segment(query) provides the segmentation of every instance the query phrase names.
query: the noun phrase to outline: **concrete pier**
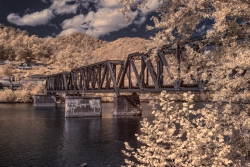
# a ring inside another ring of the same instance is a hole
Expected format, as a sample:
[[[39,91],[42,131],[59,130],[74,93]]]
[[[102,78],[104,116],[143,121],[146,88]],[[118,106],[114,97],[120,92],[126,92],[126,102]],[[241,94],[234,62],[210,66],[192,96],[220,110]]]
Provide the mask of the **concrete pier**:
[[[101,101],[101,97],[89,97],[71,96],[66,96],[65,103],[65,117],[101,117],[102,113]]]
[[[141,106],[140,102],[139,95],[135,93],[131,94],[133,95],[115,95],[114,100],[114,108],[113,115],[115,116],[119,115],[120,116],[139,116],[143,113],[141,111]]]
[[[54,95],[34,95],[34,104],[33,102],[34,107],[56,107],[56,96]]]

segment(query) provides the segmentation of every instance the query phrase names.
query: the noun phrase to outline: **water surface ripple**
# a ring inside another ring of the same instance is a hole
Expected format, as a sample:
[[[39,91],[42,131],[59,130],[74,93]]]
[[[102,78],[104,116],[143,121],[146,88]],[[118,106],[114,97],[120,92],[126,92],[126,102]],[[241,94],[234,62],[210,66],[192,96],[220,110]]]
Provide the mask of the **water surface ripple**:
[[[112,104],[108,103],[102,104],[103,110],[102,118],[64,118],[64,105],[60,105],[56,108],[35,109],[32,104],[0,104],[0,167],[6,167],[12,166],[15,167],[25,167],[29,166],[42,167],[48,166],[49,167],[79,167],[83,162],[87,163],[89,167],[115,167],[121,166],[124,162],[124,157],[121,151],[124,147],[123,141],[127,141],[133,146],[139,146],[134,135],[135,133],[140,133],[140,120],[146,117],[150,120],[152,120],[151,107],[147,104],[143,104],[143,112],[142,117],[112,117]]]

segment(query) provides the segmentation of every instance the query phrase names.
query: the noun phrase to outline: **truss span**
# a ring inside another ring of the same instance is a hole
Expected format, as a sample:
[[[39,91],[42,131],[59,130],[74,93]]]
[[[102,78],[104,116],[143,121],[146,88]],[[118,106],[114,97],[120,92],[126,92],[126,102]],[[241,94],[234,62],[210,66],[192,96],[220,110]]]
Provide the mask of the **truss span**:
[[[111,92],[115,93],[124,92],[160,92],[164,90],[169,91],[200,91],[203,87],[202,83],[185,83],[180,79],[175,81],[168,68],[169,66],[167,61],[164,55],[160,53],[158,62],[156,65],[156,71],[153,64],[148,55],[141,53],[129,54],[126,61],[113,60],[109,60],[86,66],[74,69],[69,72],[62,72],[57,74],[51,75],[46,77],[46,87],[47,93],[106,93]]]
[[[199,49],[197,42],[204,40],[200,37],[195,39],[191,39],[187,42],[174,45],[164,45],[158,54],[155,61],[151,60],[149,53],[137,53],[129,54],[126,61],[118,60],[109,60],[73,69],[69,72],[63,72],[46,77],[46,89],[47,93],[107,93],[111,92],[115,93],[124,92],[160,92],[164,90],[169,92],[178,91],[187,91],[198,92],[202,90],[206,81],[199,81],[194,79],[194,77],[187,81],[182,78],[181,69],[181,63],[186,61],[182,58],[182,54],[185,50],[185,45],[189,45],[198,51]],[[176,69],[173,75],[170,69],[174,66]],[[207,45],[215,45],[212,43],[207,41]],[[175,64],[171,63],[175,61]]]

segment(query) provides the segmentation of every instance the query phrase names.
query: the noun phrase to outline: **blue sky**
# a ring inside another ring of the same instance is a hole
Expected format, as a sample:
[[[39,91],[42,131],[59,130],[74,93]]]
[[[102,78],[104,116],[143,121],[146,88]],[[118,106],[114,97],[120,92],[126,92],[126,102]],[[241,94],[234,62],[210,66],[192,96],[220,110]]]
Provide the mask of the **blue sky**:
[[[70,34],[74,32],[80,32],[96,38],[111,41],[124,37],[135,37],[148,38],[155,32],[151,31],[146,31],[146,25],[151,24],[150,18],[154,14],[159,4],[157,0],[153,0],[148,4],[149,10],[145,9],[135,9],[129,13],[131,17],[131,22],[127,23],[125,19],[117,9],[122,6],[114,0],[0,0],[0,23],[4,24],[4,25],[28,31],[29,35],[36,35],[39,37],[53,37]]]

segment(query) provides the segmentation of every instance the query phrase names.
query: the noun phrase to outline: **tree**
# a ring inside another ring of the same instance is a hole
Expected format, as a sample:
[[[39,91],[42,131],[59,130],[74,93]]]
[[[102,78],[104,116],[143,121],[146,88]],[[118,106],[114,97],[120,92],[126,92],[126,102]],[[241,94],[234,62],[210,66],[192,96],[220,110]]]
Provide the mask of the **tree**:
[[[211,166],[215,167],[240,166],[246,166],[250,165],[249,153],[250,145],[249,146],[250,138],[249,134],[250,120],[246,112],[241,112],[240,108],[237,105],[229,104],[222,106],[215,103],[211,104],[207,104],[205,108],[198,110],[193,110],[193,96],[190,92],[183,95],[185,100],[187,101],[180,106],[174,102],[170,94],[162,92],[160,96],[160,103],[163,111],[158,110],[154,107],[153,112],[155,119],[151,125],[146,118],[141,121],[141,133],[136,135],[138,141],[142,143],[142,147],[135,149],[133,148],[125,141],[126,150],[121,151],[129,158],[134,157],[134,161],[125,158],[125,164],[133,166],[155,166],[159,167],[172,166]]]
[[[234,96],[235,98],[231,100],[240,99],[242,93],[249,85],[244,75],[245,75],[249,67],[249,36],[250,28],[249,19],[250,11],[249,7],[250,3],[249,0],[231,0],[227,1],[215,0],[203,0],[199,1],[195,0],[187,1],[159,0],[159,3],[162,3],[158,10],[159,14],[157,17],[152,17],[155,23],[155,27],[149,27],[149,29],[157,29],[160,31],[152,39],[151,48],[154,47],[160,48],[162,44],[173,43],[184,41],[190,37],[197,35],[197,31],[203,30],[206,38],[205,43],[196,43],[200,49],[196,50],[188,46],[185,48],[187,54],[185,63],[192,67],[186,75],[194,74],[199,68],[200,72],[200,79],[209,80],[211,83],[206,85],[213,91],[219,92],[223,90],[224,92],[219,94],[222,101],[224,99],[225,92]],[[139,8],[146,7],[150,0],[143,0],[139,1],[132,1],[132,6]],[[124,7],[121,11],[126,15],[129,11],[131,7],[131,1],[125,0],[120,0],[120,2],[124,4]],[[207,49],[206,44],[213,41],[214,45],[212,51],[211,49],[204,54],[204,50]],[[227,91],[221,88],[229,87],[229,83],[233,83]],[[207,71],[213,71],[213,76],[208,75]],[[214,96],[214,100],[219,100],[219,96]],[[173,69],[172,72],[177,71]]]
[[[199,49],[195,49],[187,45],[182,56],[185,56],[185,63],[192,67],[185,75],[195,74],[199,71],[199,80],[209,80],[205,88],[212,93],[212,99],[216,104],[205,108],[194,114],[200,117],[198,120],[194,119],[187,119],[190,110],[185,110],[186,114],[182,115],[184,110],[175,109],[170,113],[167,111],[172,111],[171,107],[164,108],[165,114],[161,112],[155,112],[156,119],[154,125],[150,126],[148,122],[142,121],[142,133],[147,133],[138,135],[138,140],[143,142],[146,150],[158,148],[167,154],[162,154],[163,161],[160,159],[155,160],[152,156],[152,152],[145,154],[148,151],[142,150],[125,152],[126,156],[131,154],[144,165],[149,165],[154,166],[154,162],[159,163],[159,166],[164,166],[166,162],[171,167],[170,161],[173,166],[199,166],[202,164],[205,166],[226,166],[230,164],[236,166],[245,166],[249,165],[249,135],[250,131],[249,118],[249,105],[244,103],[249,102],[249,80],[248,71],[250,68],[250,50],[249,46],[250,22],[250,0],[159,0],[160,5],[158,9],[158,15],[152,18],[155,24],[148,29],[158,29],[156,36],[152,37],[152,43],[151,48],[155,47],[159,50],[163,44],[174,44],[187,41],[190,37],[194,37],[198,32],[203,31],[204,39],[199,42],[195,43]],[[150,0],[141,0],[137,1],[125,0],[119,0],[125,6],[120,10],[126,17],[132,7],[133,9],[146,7]],[[187,140],[180,142],[174,132],[179,130],[182,131],[185,127],[189,127],[185,131]],[[187,152],[182,148],[189,148],[193,140],[198,142]],[[172,143],[174,147],[161,147],[161,141],[168,145]],[[212,135],[209,131],[210,124],[217,127],[214,132],[211,128]],[[174,116],[175,116],[175,123],[165,121]],[[165,131],[161,131],[161,127],[166,125],[170,126]],[[212,48],[208,49],[207,43],[213,43]],[[180,129],[173,129],[177,124],[180,124]],[[151,139],[156,139],[155,143],[151,144]],[[162,98],[162,104],[168,103]],[[150,137],[154,131],[156,137]],[[166,120],[160,123],[158,119]],[[173,154],[175,154],[176,160],[173,160]],[[163,134],[169,138],[162,138]],[[207,143],[203,143],[202,140],[206,141]],[[175,112],[180,114],[176,116]],[[147,160],[143,161],[142,157]],[[180,120],[185,121],[181,123]],[[161,139],[159,143],[156,142]]]

